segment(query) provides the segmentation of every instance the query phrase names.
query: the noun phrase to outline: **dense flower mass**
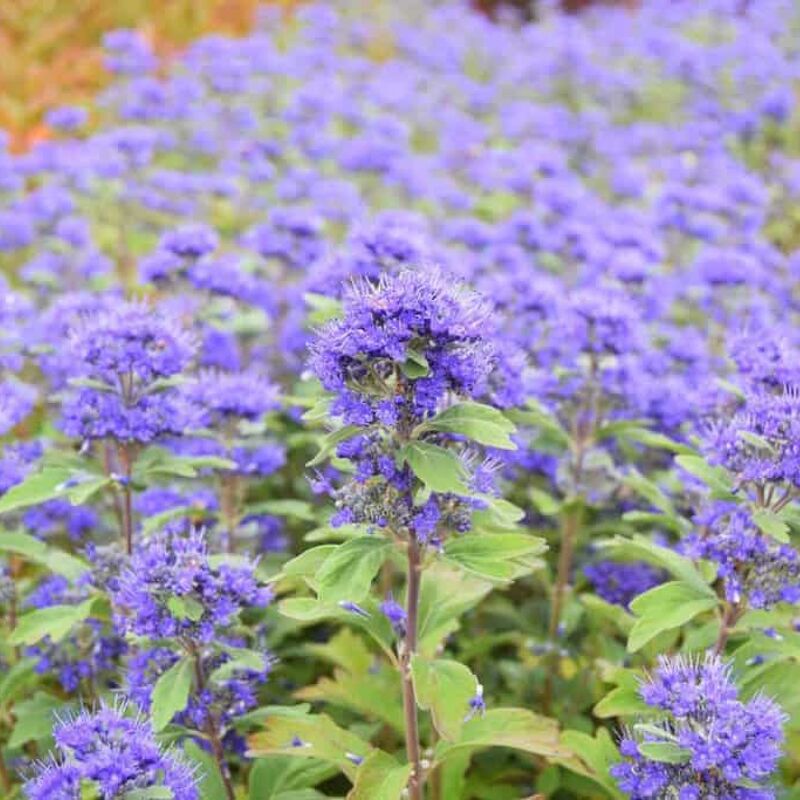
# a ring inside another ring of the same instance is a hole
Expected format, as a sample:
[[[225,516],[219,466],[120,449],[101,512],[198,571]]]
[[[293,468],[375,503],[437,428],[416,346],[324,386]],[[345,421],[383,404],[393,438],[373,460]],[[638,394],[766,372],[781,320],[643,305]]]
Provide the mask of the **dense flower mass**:
[[[780,602],[800,603],[800,554],[788,543],[782,543],[760,530],[748,511],[719,504],[699,516],[700,529],[686,538],[683,543],[684,550],[696,558],[705,558],[717,565],[719,575],[724,585],[726,598],[732,603],[749,605],[754,608],[769,608]]]
[[[800,728],[797,606],[800,602],[800,135],[800,8],[794,0],[644,0],[597,3],[455,1],[380,3],[268,3],[232,36],[216,33],[194,40],[181,15],[165,14],[183,43],[167,57],[149,26],[107,32],[103,40],[109,84],[93,102],[50,108],[29,140],[0,136],[0,795],[34,797],[139,800],[280,795],[427,796],[580,797],[612,790],[607,764],[630,798],[760,800],[796,790],[793,765],[776,771],[784,722],[790,743]],[[155,746],[153,736],[183,748],[189,768]],[[217,20],[217,0],[196,0],[198,20]],[[116,696],[148,717],[141,722],[106,704]],[[528,752],[495,758],[477,751],[500,744]],[[32,761],[51,747],[53,722],[58,755],[36,769]],[[659,652],[675,653],[640,684]],[[456,768],[465,741],[477,755]],[[629,725],[617,758],[615,731]],[[71,717],[84,702],[101,709]]]
[[[379,422],[389,425],[412,421],[433,413],[448,393],[472,397],[479,394],[492,367],[492,350],[489,337],[490,309],[485,303],[432,268],[419,271],[403,270],[395,276],[383,276],[376,285],[365,281],[355,283],[344,296],[344,316],[320,331],[312,347],[311,366],[325,388],[338,394],[332,412],[342,415],[346,422],[361,425]]]
[[[765,800],[776,796],[768,784],[781,752],[783,716],[779,708],[766,697],[758,696],[746,702],[740,700],[729,668],[715,658],[698,661],[662,658],[653,676],[641,685],[639,692],[646,704],[663,714],[657,722],[644,728],[642,734],[631,733],[621,742],[621,753],[629,759],[611,769],[624,793],[634,800],[658,797],[674,797],[683,800],[700,800],[725,797],[734,800]]]
[[[88,791],[105,800],[119,800],[137,792],[149,796],[158,796],[159,788],[175,800],[195,800],[200,796],[193,768],[174,751],[164,750],[156,744],[146,719],[126,716],[124,707],[103,706],[94,712],[84,711],[57,724],[53,733],[58,753],[38,765],[35,776],[25,786],[26,796],[31,800],[81,800]]]
[[[236,566],[226,563],[212,566],[207,548],[205,533],[192,529],[188,534],[166,534],[152,538],[135,554],[128,569],[121,575],[112,595],[121,629],[154,639],[171,638],[193,642],[208,642],[213,638],[218,627],[231,623],[244,606],[265,606],[271,599],[271,592],[260,585],[254,574],[252,565]]]
[[[414,432],[413,427],[434,414],[446,401],[480,395],[492,366],[494,353],[488,334],[488,307],[479,298],[459,286],[449,286],[441,273],[404,270],[382,278],[376,283],[358,282],[344,295],[344,315],[319,331],[311,347],[311,365],[324,387],[334,393],[330,413],[342,417],[353,429],[336,450],[336,454],[355,463],[355,476],[336,491],[326,481],[316,482],[320,488],[330,488],[339,510],[331,522],[337,526],[346,523],[360,523],[414,536],[420,542],[440,544],[440,530],[462,533],[469,530],[472,511],[484,503],[469,496],[494,493],[494,474],[498,465],[488,461],[478,462],[477,452],[461,447],[454,457],[457,471],[464,474],[453,490],[434,494],[422,502],[415,501],[413,465],[401,463],[401,449]],[[448,457],[438,444],[448,445],[448,440],[434,429],[423,444]]]
[[[186,368],[194,354],[194,343],[180,321],[142,304],[112,301],[110,307],[79,321],[72,330],[70,345],[76,364],[76,389],[69,394],[63,405],[63,429],[68,435],[83,439],[113,439],[125,442],[149,442],[169,434],[179,435],[196,423],[197,411],[167,382]]]

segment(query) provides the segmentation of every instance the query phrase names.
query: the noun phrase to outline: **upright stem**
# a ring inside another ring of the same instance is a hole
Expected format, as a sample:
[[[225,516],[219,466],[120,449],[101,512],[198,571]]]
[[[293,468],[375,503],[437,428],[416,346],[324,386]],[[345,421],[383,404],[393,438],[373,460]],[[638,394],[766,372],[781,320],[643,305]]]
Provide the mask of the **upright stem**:
[[[10,773],[4,759],[2,752],[2,748],[0,746],[0,787],[6,796],[10,796],[12,788],[12,782]]]
[[[566,511],[563,517],[561,546],[558,560],[556,582],[554,587],[548,631],[548,635],[551,642],[556,640],[561,619],[565,595],[570,575],[580,522],[580,511],[577,507]]]
[[[544,690],[543,709],[547,714],[551,710],[555,678],[560,659],[557,650],[557,643],[567,585],[569,581],[581,518],[581,511],[579,506],[566,509],[563,517],[561,543],[557,567],[556,581],[553,589],[548,630],[548,640],[552,649],[548,656],[548,666]]]
[[[234,474],[225,474],[221,479],[221,495],[220,500],[222,517],[226,533],[225,545],[227,553],[235,553],[236,549],[235,533],[239,524],[239,478]]]
[[[216,762],[224,787],[227,800],[235,800],[235,794],[228,769],[220,736],[217,721],[212,711],[209,709],[206,716],[205,732],[211,746],[213,756]],[[198,693],[202,692],[206,683],[205,675],[202,663],[200,650],[194,646],[191,651],[194,665],[195,677]]]
[[[121,444],[119,448],[119,455],[124,478],[124,483],[122,487],[123,497],[123,535],[126,554],[130,556],[133,552],[133,522],[131,481],[132,473],[132,458],[129,446],[125,444]]]
[[[720,629],[713,651],[714,656],[719,656],[723,654],[729,637],[734,628],[740,614],[740,608],[735,604],[726,603],[725,609],[721,619]]]
[[[416,651],[421,570],[421,556],[418,542],[411,535],[408,546],[407,603],[406,634],[401,660],[403,699],[404,707],[406,749],[408,761],[413,766],[408,786],[409,800],[422,800],[423,778],[422,774],[417,709],[417,703],[411,673],[411,660]]]

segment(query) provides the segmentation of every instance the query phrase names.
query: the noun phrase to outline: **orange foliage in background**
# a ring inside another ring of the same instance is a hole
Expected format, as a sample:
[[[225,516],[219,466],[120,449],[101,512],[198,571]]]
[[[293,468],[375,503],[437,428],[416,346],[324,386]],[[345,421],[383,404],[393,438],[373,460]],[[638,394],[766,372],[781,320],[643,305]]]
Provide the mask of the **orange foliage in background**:
[[[161,55],[169,56],[197,37],[211,31],[236,35],[249,31],[262,0],[0,0],[0,127],[10,132],[14,150],[22,150],[49,133],[41,118],[48,109],[65,104],[86,104],[110,79],[102,64],[101,40],[104,32],[122,27],[137,28],[147,36]],[[272,0],[289,9],[297,0]]]

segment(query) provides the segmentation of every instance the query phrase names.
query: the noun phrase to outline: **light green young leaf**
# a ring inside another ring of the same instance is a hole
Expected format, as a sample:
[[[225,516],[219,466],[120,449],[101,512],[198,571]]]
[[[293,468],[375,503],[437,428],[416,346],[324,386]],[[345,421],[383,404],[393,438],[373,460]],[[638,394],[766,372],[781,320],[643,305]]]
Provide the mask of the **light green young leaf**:
[[[625,797],[610,774],[610,767],[622,759],[608,731],[600,727],[595,738],[583,732],[570,730],[563,733],[561,738],[564,745],[573,752],[569,757],[557,759],[557,763],[574,773],[588,778],[602,788],[608,796],[614,800],[621,800]]]
[[[257,759],[250,772],[248,788],[248,800],[285,800],[294,793],[309,789],[336,774],[336,769],[330,765],[301,760],[281,755],[273,755]],[[308,797],[324,797],[317,793],[311,793]]]
[[[183,657],[159,677],[153,689],[152,696],[152,709],[151,718],[153,730],[158,733],[169,724],[175,714],[184,710],[187,705],[193,681],[193,662],[187,657]]]
[[[470,495],[470,490],[465,481],[467,477],[465,468],[454,453],[439,446],[424,442],[414,441],[402,449],[402,457],[409,465],[414,473],[431,491],[443,493],[451,493],[466,496]]]
[[[430,709],[434,726],[443,740],[456,741],[470,712],[470,700],[475,697],[478,690],[478,681],[467,667],[455,661],[443,659],[430,660],[416,654],[411,660],[411,672],[418,704],[423,709]]]
[[[427,431],[447,432],[463,435],[482,445],[511,450],[516,449],[516,444],[509,438],[516,428],[499,410],[493,407],[473,402],[462,402],[445,409],[433,418],[418,426],[412,434],[416,437]]]
[[[391,542],[374,535],[368,535],[337,545],[316,572],[315,580],[319,597],[322,602],[330,602],[347,601],[358,602],[368,594],[373,579],[391,550]]]
[[[646,757],[651,760],[667,763],[678,764],[688,762],[692,752],[672,742],[641,742],[639,745],[639,751]]]
[[[380,750],[374,750],[359,767],[356,774],[354,786],[347,796],[347,800],[399,800],[403,797],[411,771],[411,764],[401,765],[390,755]]]
[[[637,597],[631,604],[631,609],[637,617],[628,640],[628,652],[636,652],[661,633],[682,626],[700,614],[716,607],[718,603],[717,597],[708,586],[701,587],[682,581],[674,581],[656,587]]]
[[[249,754],[252,758],[272,754],[281,754],[297,758],[310,758],[333,764],[354,781],[357,769],[355,759],[366,759],[373,749],[371,745],[353,733],[339,726],[325,714],[309,714],[301,716],[276,716],[266,719],[266,729],[248,738]]]
[[[445,554],[448,560],[480,577],[491,580],[505,582],[530,572],[540,564],[536,557],[547,551],[547,544],[543,539],[520,533],[487,533],[480,535],[476,534],[452,537],[445,543]]]
[[[316,456],[306,463],[306,467],[311,467],[316,466],[324,462],[335,450],[339,444],[363,432],[363,428],[353,425],[347,425],[328,434],[321,441],[319,451]]]
[[[691,584],[699,591],[709,591],[708,586],[709,582],[691,560],[677,553],[673,550],[655,543],[643,536],[637,535],[630,539],[618,536],[609,545],[616,555],[623,557],[638,558],[665,569],[681,581]]]
[[[20,747],[30,741],[39,741],[49,736],[56,720],[56,713],[62,714],[66,712],[64,701],[43,691],[37,691],[32,698],[23,701],[16,704],[14,709],[16,721],[6,746],[13,749]]]
[[[186,756],[198,765],[198,774],[202,776],[199,786],[201,800],[221,800],[226,797],[226,789],[217,764],[211,753],[201,747],[198,743],[191,739],[187,739],[184,743],[183,748]]]
[[[469,574],[459,567],[454,567],[442,562],[435,562],[423,571],[419,604],[418,627],[418,646],[421,654],[431,657],[446,637],[458,629],[462,615],[478,604],[492,590],[492,583]]]
[[[0,552],[12,553],[21,556],[31,562],[43,565],[53,572],[74,581],[87,572],[89,567],[87,563],[76,557],[59,549],[50,546],[28,534],[20,532],[0,532]]]
[[[548,758],[568,758],[571,754],[570,748],[560,742],[557,720],[538,715],[526,709],[516,708],[489,709],[485,714],[475,717],[464,724],[458,740],[453,742],[439,742],[435,749],[435,761],[440,762],[446,760],[452,755],[468,750],[476,750],[494,747],[504,747],[519,750]]]
[[[21,616],[17,625],[8,638],[9,643],[13,645],[34,644],[48,636],[53,643],[61,641],[78,624],[90,616],[93,606],[98,598],[93,597],[77,605],[59,605],[38,609]]]
[[[70,470],[59,468],[46,468],[30,475],[20,483],[10,488],[0,499],[0,514],[39,504],[55,498],[65,496],[67,492],[67,484],[72,474]]]
[[[752,513],[753,520],[762,532],[768,535],[780,543],[787,543],[790,541],[788,524],[777,515],[770,511],[761,509]]]
[[[696,455],[678,455],[675,460],[678,465],[705,483],[711,490],[713,497],[719,499],[738,500],[733,491],[733,481],[731,476],[723,467],[710,465],[703,457]]]

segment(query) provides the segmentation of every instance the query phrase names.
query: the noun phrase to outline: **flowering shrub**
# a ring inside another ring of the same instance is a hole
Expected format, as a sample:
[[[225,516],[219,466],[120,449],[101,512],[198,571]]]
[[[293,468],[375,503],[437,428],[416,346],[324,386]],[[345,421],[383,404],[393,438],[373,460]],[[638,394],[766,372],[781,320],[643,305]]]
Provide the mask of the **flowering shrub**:
[[[797,327],[800,161],[795,102],[797,10],[788,0],[649,1],[636,10],[601,7],[570,17],[541,2],[533,22],[502,12],[492,21],[456,1],[364,15],[363,4],[307,5],[288,18],[266,9],[250,36],[202,38],[166,65],[134,31],[114,31],[104,42],[116,81],[87,114],[69,107],[49,115],[58,136],[21,155],[0,152],[0,437],[0,784],[2,796],[80,800],[307,800],[503,800],[511,797],[732,799],[792,797],[798,790],[800,643],[799,461],[800,373]]]

